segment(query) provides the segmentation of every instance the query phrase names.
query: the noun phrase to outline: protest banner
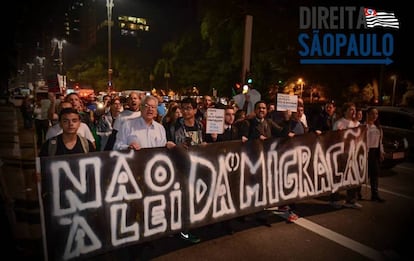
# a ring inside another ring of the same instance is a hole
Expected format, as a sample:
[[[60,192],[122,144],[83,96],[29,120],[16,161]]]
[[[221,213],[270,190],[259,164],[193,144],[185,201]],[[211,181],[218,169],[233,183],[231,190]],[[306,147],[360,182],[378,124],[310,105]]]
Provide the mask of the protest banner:
[[[366,126],[356,128],[339,131],[332,131],[319,135],[310,133],[292,138],[276,138],[263,141],[257,140],[244,143],[240,141],[220,142],[186,148],[179,146],[170,150],[163,148],[142,149],[138,151],[109,151],[39,158],[37,162],[42,177],[39,191],[44,234],[45,254],[50,260],[82,259],[120,248],[152,240],[182,231],[261,211],[266,207],[282,205],[324,195],[358,185],[366,181],[367,169]]]

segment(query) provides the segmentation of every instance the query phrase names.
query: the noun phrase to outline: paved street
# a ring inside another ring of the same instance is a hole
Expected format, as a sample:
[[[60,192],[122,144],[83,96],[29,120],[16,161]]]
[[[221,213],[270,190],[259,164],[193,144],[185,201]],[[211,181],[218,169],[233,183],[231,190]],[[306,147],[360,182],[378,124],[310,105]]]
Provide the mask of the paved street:
[[[412,245],[414,241],[414,227],[412,220],[414,209],[414,162],[406,162],[390,170],[384,170],[380,179],[380,194],[386,199],[386,203],[378,203],[364,200],[360,203],[364,206],[362,210],[346,209],[334,209],[327,204],[327,198],[323,197],[296,203],[296,211],[301,217],[294,223],[287,223],[282,217],[269,213],[268,220],[270,226],[259,223],[253,218],[233,220],[234,234],[228,234],[221,224],[215,224],[192,231],[203,239],[201,243],[192,245],[174,236],[164,238],[92,258],[94,260],[264,260],[413,260],[414,256]],[[0,105],[0,155],[1,159],[0,182],[0,197],[1,222],[2,254],[8,253],[17,258],[30,258],[30,260],[42,260],[41,230],[36,189],[33,179],[35,149],[33,143],[33,131],[23,129],[19,110],[10,106]],[[364,186],[362,190],[365,199],[369,199],[369,187]]]
[[[34,130],[24,130],[21,117],[20,110],[14,106],[1,104],[0,107],[0,167],[1,221],[1,232],[2,241],[7,243],[2,246],[6,251],[1,253],[8,253],[17,257],[35,257],[41,254],[41,230],[36,186],[33,180],[33,174],[35,167]]]
[[[414,228],[412,221],[414,210],[414,177],[413,173],[414,165],[410,163],[405,163],[391,170],[384,171],[380,179],[381,195],[386,199],[386,203],[370,202],[369,197],[369,187],[364,186],[362,190],[365,200],[360,202],[363,206],[363,210],[347,209],[334,209],[327,204],[329,198],[325,197],[299,202],[296,206],[297,212],[301,217],[294,224],[288,223],[281,217],[274,215],[269,216],[270,228],[252,221],[245,222],[233,221],[236,233],[232,235],[227,235],[219,224],[209,226],[193,231],[204,239],[202,243],[192,246],[185,243],[176,238],[166,238],[155,241],[149,245],[145,245],[143,250],[136,247],[134,254],[142,260],[237,260],[383,260],[413,260],[414,254],[412,248]]]

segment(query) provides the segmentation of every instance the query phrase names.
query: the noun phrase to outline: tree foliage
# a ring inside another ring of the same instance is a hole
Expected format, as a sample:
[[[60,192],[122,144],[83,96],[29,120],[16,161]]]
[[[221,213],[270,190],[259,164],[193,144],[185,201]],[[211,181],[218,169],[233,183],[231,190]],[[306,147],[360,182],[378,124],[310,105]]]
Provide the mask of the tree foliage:
[[[278,80],[289,77],[294,48],[288,44],[292,39],[293,35],[287,34],[289,25],[284,22],[289,14],[285,9],[274,7],[270,0],[259,3],[252,1],[239,0],[227,1],[213,0],[209,1],[200,1],[197,20],[199,27],[190,27],[176,35],[174,39],[164,44],[161,56],[141,60],[135,55],[119,52],[113,52],[114,85],[117,90],[136,88],[148,89],[150,74],[154,75],[155,88],[165,86],[165,81],[169,80],[169,87],[176,91],[183,91],[192,86],[197,86],[201,93],[211,93],[213,88],[217,89],[219,95],[230,96],[235,83],[241,81],[242,71],[245,17],[247,13],[253,16],[253,31],[250,69],[254,78],[254,87],[263,93]],[[105,66],[106,60],[101,56],[95,56],[84,59],[70,69],[70,77],[78,81],[87,83],[97,90],[105,90],[107,82],[107,70]],[[168,80],[164,77],[169,75]]]

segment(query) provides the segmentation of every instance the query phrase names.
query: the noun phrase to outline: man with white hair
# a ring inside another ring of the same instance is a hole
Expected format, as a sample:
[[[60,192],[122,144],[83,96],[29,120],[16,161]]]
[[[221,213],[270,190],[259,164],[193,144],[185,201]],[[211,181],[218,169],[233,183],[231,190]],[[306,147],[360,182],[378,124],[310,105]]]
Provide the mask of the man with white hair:
[[[167,141],[166,138],[166,133],[164,127],[156,121],[157,115],[158,99],[153,96],[145,96],[141,104],[141,116],[133,119],[128,120],[123,123],[118,131],[114,148],[115,150],[131,149],[138,150],[142,148],[146,148],[165,147]]]

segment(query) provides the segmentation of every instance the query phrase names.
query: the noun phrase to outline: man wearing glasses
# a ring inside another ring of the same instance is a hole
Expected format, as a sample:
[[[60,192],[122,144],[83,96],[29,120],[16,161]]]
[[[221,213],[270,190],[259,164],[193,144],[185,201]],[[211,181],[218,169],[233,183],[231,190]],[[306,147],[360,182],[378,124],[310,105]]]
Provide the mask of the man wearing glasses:
[[[153,96],[145,96],[141,104],[141,116],[124,122],[118,132],[116,138],[114,149],[119,150],[131,149],[138,150],[142,148],[147,148],[164,147],[166,144],[166,133],[164,127],[156,121],[157,113],[158,99]]]
[[[204,128],[201,122],[197,120],[195,116],[197,111],[197,104],[195,100],[191,98],[184,98],[181,102],[182,117],[177,120],[173,129],[174,130],[171,134],[172,139],[168,141],[166,145],[169,149],[173,148],[177,145],[187,148],[191,146],[200,144],[205,143],[205,133]],[[198,243],[202,240],[198,236],[194,235],[186,230],[179,233],[180,238],[191,243]]]

